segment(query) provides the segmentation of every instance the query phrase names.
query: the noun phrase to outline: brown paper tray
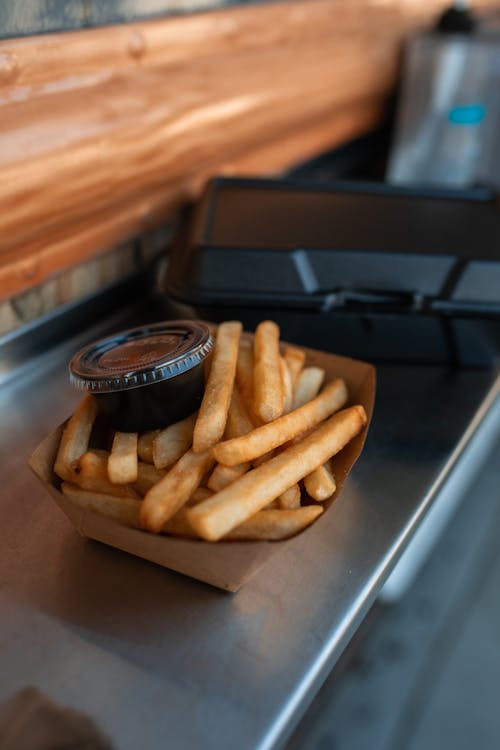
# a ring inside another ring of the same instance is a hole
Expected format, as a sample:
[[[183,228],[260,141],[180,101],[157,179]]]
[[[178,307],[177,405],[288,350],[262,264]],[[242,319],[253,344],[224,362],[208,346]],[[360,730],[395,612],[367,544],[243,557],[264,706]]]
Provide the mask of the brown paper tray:
[[[224,542],[212,543],[152,534],[124,526],[113,520],[95,512],[77,507],[59,491],[60,481],[52,471],[63,426],[61,425],[39,445],[30,458],[29,465],[58,505],[81,535],[104,543],[228,591],[236,591],[248,580],[274,555],[294,543],[294,538],[277,542]],[[367,412],[368,423],[365,429],[331,460],[337,484],[336,494],[325,504],[325,511],[338,496],[350,470],[361,453],[373,411],[375,391],[375,368],[367,363],[306,348],[306,365],[318,365],[326,370],[326,382],[335,377],[342,377],[346,381],[350,395],[349,404],[362,404]],[[312,526],[301,532],[300,536],[314,533],[314,527],[322,522],[323,514]]]

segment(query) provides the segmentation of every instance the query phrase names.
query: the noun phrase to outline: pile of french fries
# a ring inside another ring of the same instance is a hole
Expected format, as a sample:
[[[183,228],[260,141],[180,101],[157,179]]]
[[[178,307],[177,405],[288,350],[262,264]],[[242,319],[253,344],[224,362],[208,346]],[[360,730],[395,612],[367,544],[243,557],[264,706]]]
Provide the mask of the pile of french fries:
[[[111,517],[124,524],[152,532],[215,542],[222,540],[281,540],[294,535],[310,525],[323,511],[323,504],[337,489],[329,460],[363,429],[367,420],[364,408],[358,404],[344,409],[349,396],[343,379],[335,379],[323,386],[324,370],[306,364],[304,350],[281,344],[279,328],[272,320],[260,323],[253,338],[242,336],[242,323],[232,320],[219,325],[200,410],[174,425],[140,435],[116,432],[110,450],[88,448],[98,406],[91,394],[85,397],[63,431],[54,470],[62,480],[61,491],[76,504]]]

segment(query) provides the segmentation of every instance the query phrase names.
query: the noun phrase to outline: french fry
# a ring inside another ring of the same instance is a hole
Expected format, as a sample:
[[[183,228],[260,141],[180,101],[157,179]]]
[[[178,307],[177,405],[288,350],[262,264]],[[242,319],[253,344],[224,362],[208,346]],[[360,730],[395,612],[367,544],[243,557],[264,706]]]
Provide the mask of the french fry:
[[[316,398],[299,408],[269,424],[262,425],[246,435],[222,442],[213,447],[213,453],[217,461],[228,466],[232,466],[252,460],[296,437],[310,428],[314,427],[344,405],[347,399],[347,389],[343,380],[337,379],[330,383]]]
[[[211,368],[200,408],[193,432],[193,453],[203,453],[222,438],[226,424],[235,376],[238,350],[238,344],[242,328],[242,324],[238,321],[224,322],[219,326],[212,358]]]
[[[64,495],[70,499],[74,503],[82,508],[91,510],[112,518],[127,526],[138,527],[139,512],[141,505],[141,501],[130,497],[119,497],[115,495],[102,494],[85,490],[71,483],[63,482],[61,488]]]
[[[301,501],[301,494],[300,487],[297,482],[276,498],[278,507],[285,510],[295,509],[300,507]]]
[[[280,357],[280,365],[283,396],[283,414],[287,414],[291,410],[292,406],[293,393],[291,376],[288,367],[287,363],[283,357]]]
[[[230,408],[224,437],[226,440],[242,436],[252,431],[256,427],[251,417],[242,398],[237,385],[235,383],[233,391]],[[251,463],[256,466],[272,457],[274,451],[270,451],[262,456],[258,457]],[[247,461],[241,465],[247,466]]]
[[[298,377],[294,390],[292,408],[295,409],[299,408],[316,397],[319,392],[323,382],[325,373],[322,368],[314,367],[307,367],[302,370]]]
[[[93,448],[86,452],[88,452],[97,456],[99,456],[104,459],[105,459],[106,465],[110,454],[109,450],[101,449],[97,448]],[[78,470],[78,462],[76,462],[75,466]]]
[[[186,507],[181,507],[163,526],[161,529],[162,532],[172,536],[190,539],[199,539],[199,536],[192,525],[191,521],[189,519],[188,512]]]
[[[206,487],[198,487],[185,505],[179,509],[171,519],[164,524],[161,531],[170,535],[188,538],[200,538],[194,529],[188,517],[187,511],[188,507],[192,507],[212,496],[214,493]]]
[[[84,453],[74,465],[74,484],[90,492],[113,495],[119,497],[131,497],[138,498],[139,494],[132,486],[115,484],[110,481],[108,475],[108,467],[109,453],[104,451],[90,450]]]
[[[360,404],[343,410],[331,417],[311,434],[259,467],[249,472],[227,487],[193,508],[189,509],[189,517],[196,531],[203,538],[210,541],[217,541],[227,534],[235,527],[263,508],[295,483],[302,479],[332,456],[339,452],[349,441],[363,429],[367,420],[364,408]]]
[[[239,344],[236,369],[236,382],[246,405],[250,407],[253,402],[253,359],[252,342],[248,339],[241,337]]]
[[[224,433],[226,437],[238,437],[251,431],[254,427],[249,417],[239,391],[237,384],[234,383],[226,428]],[[239,465],[231,467],[224,466],[220,464],[216,465],[207,483],[208,488],[214,492],[222,489],[250,469],[250,463],[244,463]]]
[[[222,541],[277,541],[286,539],[300,532],[316,520],[323,511],[322,506],[307,506],[290,510],[267,510],[259,511],[246,521],[235,528],[224,537]],[[164,526],[162,532],[175,536],[194,539],[200,538],[189,518],[189,511],[185,508],[181,508]]]
[[[144,433],[139,436],[137,452],[139,457],[141,461],[151,464],[153,464],[153,442],[157,435],[160,430],[155,430]]]
[[[250,469],[250,463],[245,463],[230,467],[219,464],[216,466],[207,484],[208,488],[215,492],[220,490],[232,483]]]
[[[325,463],[304,478],[304,486],[309,496],[318,502],[323,502],[333,495],[336,489],[336,484],[334,476],[328,463]]]
[[[93,396],[87,394],[81,402],[65,427],[62,435],[53,471],[61,478],[69,481],[75,481],[74,463],[87,451],[92,428],[97,414],[97,403]]]
[[[195,453],[190,448],[158,483],[151,488],[144,498],[141,509],[140,522],[142,527],[156,533],[160,532],[163,525],[188,501],[195,491],[199,487],[204,476],[213,466],[215,462],[211,452]]]
[[[235,383],[233,389],[224,436],[228,439],[241,436],[253,430],[254,425],[248,413],[240,392],[238,387]]]
[[[138,476],[136,481],[134,482],[133,487],[142,497],[164,476],[165,471],[156,469],[152,464],[140,461],[138,464]]]
[[[257,467],[264,463],[274,456],[276,451],[272,450],[263,454],[263,455],[259,456],[252,460],[252,466]]]
[[[263,508],[263,511],[269,510],[277,510],[281,508],[278,497],[276,498]],[[263,512],[262,511],[258,511],[261,512]]]
[[[259,540],[276,541],[286,539],[300,532],[316,520],[323,510],[321,506],[312,505],[288,510],[270,510],[260,511],[228,533],[222,540]]]
[[[114,436],[111,452],[108,459],[108,477],[113,484],[129,484],[135,482],[138,476],[138,455],[137,451],[138,437],[137,433],[127,433],[117,431]]]
[[[282,416],[284,398],[280,365],[279,340],[279,327],[271,321],[264,321],[257,326],[254,339],[253,400],[253,408],[258,417],[266,424]]]
[[[324,369],[316,367],[309,367],[302,370],[298,379],[294,393],[293,404],[294,409],[299,408],[314,398],[320,390],[324,377]],[[334,493],[336,488],[335,481],[328,466],[326,465],[317,469],[304,479],[304,483],[308,494],[314,499],[318,501],[324,501]]]
[[[301,349],[291,345],[287,345],[284,350],[284,354],[283,355],[288,367],[290,373],[292,384],[292,389],[295,389],[295,387],[298,377],[304,366],[305,360],[305,352]]]
[[[152,452],[153,462],[156,469],[164,469],[174,464],[191,447],[193,438],[193,431],[197,416],[195,413],[188,417],[164,429],[157,432],[152,442]]]
[[[214,492],[206,487],[200,485],[194,492],[186,503],[186,507],[189,506],[193,506],[203,501],[212,496]]]

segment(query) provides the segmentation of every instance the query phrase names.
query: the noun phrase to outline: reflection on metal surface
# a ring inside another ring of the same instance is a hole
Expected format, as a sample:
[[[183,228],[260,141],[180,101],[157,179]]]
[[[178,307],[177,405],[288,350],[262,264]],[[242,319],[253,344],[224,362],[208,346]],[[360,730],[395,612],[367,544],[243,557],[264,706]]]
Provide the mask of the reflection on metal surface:
[[[476,478],[481,463],[500,433],[500,375],[495,384],[486,397],[443,471],[446,480],[444,486],[439,491],[433,505],[424,519],[381,591],[380,598],[384,603],[392,603],[397,600],[407,591],[444,530],[446,525]]]

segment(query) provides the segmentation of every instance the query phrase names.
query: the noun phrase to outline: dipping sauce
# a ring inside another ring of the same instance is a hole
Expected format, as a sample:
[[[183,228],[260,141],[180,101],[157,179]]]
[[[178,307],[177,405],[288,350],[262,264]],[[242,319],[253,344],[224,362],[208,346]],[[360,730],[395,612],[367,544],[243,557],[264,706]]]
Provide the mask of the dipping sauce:
[[[78,389],[94,393],[101,412],[109,424],[117,430],[127,432],[141,432],[165,427],[187,417],[199,408],[203,396],[204,386],[203,362],[210,353],[214,343],[208,325],[198,321],[179,320],[157,323],[127,330],[92,343],[78,352],[70,362],[70,380]]]

